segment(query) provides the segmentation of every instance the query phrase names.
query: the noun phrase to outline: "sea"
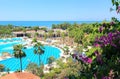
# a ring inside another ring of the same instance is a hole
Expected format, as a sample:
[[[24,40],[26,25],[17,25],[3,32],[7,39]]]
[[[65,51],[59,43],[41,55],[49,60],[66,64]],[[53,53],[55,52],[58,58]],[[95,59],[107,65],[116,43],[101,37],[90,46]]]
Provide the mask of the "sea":
[[[32,27],[36,26],[43,27],[51,28],[52,26],[52,24],[60,24],[66,22],[72,24],[76,23],[80,24],[85,23],[89,23],[102,22],[100,21],[0,21],[0,25],[6,25],[10,24],[15,26],[19,26]]]

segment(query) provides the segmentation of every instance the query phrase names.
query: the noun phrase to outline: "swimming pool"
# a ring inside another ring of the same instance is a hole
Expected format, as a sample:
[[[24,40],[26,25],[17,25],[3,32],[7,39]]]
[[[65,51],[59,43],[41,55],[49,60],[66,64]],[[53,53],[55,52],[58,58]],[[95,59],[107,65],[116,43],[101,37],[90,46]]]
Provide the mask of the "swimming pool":
[[[20,38],[17,37],[16,38],[12,38],[0,39],[0,43],[4,42],[8,42],[17,41],[22,41],[22,38],[18,37]]]
[[[35,55],[33,51],[35,49],[33,47],[29,47],[26,49],[24,49],[25,54],[26,52],[26,57],[24,58],[22,58],[22,63],[23,67],[22,65],[24,71],[25,68],[26,70],[27,65],[31,62],[33,62],[37,64],[38,64],[39,60],[38,59],[38,55]],[[40,57],[43,64],[47,64],[47,60],[50,56],[54,56],[56,59],[60,57],[60,50],[58,48],[50,46],[44,46],[45,50],[44,54],[40,55],[42,56]],[[11,72],[12,71],[15,71],[20,69],[20,63],[19,59],[12,57],[14,58],[10,58],[5,60],[0,61],[0,64],[4,64],[6,69],[9,68]],[[3,49],[1,51],[9,51],[11,55],[13,53],[13,49],[12,46],[16,44],[17,43],[16,42],[12,42],[13,43],[8,44],[10,43],[6,44],[5,44],[4,48],[1,47],[3,45],[0,45],[0,49],[1,48]],[[24,43],[22,42],[17,42],[18,45],[20,43]]]
[[[12,49],[13,51],[13,46],[17,44],[25,44],[26,42],[21,39],[23,38],[10,38],[6,39],[0,39],[0,56],[2,52],[9,52],[11,55],[13,52]]]

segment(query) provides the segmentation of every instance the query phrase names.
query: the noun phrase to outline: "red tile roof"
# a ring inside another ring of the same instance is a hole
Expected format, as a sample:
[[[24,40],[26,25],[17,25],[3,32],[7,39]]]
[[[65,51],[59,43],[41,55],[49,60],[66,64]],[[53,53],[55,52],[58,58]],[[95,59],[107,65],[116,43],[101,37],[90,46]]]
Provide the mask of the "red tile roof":
[[[36,76],[33,74],[26,72],[16,72],[18,73],[14,73],[8,74],[0,78],[1,79],[41,79],[37,76]]]

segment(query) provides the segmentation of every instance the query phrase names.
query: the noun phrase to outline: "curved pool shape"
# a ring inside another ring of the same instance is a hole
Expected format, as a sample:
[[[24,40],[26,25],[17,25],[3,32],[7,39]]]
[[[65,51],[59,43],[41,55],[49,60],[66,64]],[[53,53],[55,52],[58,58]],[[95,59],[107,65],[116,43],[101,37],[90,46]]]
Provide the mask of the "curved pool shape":
[[[3,42],[8,42],[15,41],[19,41],[23,39],[19,37],[20,38],[17,37],[15,38],[10,38],[4,39],[0,39],[0,43]]]
[[[25,54],[26,52],[26,57],[22,58],[22,66],[23,70],[25,70],[28,64],[31,62],[38,64],[39,63],[38,56],[39,55],[34,54],[33,50],[34,52],[34,48],[33,47],[29,47],[26,49],[24,49]],[[50,46],[44,46],[45,50],[44,55],[43,53],[40,57],[41,61],[43,64],[47,64],[47,60],[50,56],[54,56],[56,60],[57,59],[60,57],[60,50],[58,48]],[[20,70],[20,60],[16,58],[12,57],[14,58],[10,58],[0,61],[0,65],[1,64],[5,65],[5,69],[9,68],[11,72],[12,71]],[[12,42],[12,43],[4,44],[5,45],[0,45],[0,49],[1,47],[2,49],[0,52],[2,52],[6,51],[10,52],[11,55],[13,52],[13,48],[11,47],[15,44],[17,43],[15,42],[16,43]],[[21,44],[19,42],[16,44]]]
[[[31,62],[33,62],[37,64],[39,63],[38,56],[39,55],[35,55],[33,51],[35,49],[31,47],[31,48],[26,49],[24,50],[26,54],[26,57],[24,58],[22,58],[22,64],[23,70],[26,69],[27,65]],[[47,64],[47,60],[50,56],[54,56],[56,59],[60,57],[60,50],[57,48],[50,46],[45,46],[45,50],[44,54],[40,56],[41,61],[43,64]],[[4,64],[6,69],[9,68],[11,72],[12,71],[15,71],[20,69],[20,63],[19,59],[15,58],[11,58],[4,60],[0,61],[0,64]]]

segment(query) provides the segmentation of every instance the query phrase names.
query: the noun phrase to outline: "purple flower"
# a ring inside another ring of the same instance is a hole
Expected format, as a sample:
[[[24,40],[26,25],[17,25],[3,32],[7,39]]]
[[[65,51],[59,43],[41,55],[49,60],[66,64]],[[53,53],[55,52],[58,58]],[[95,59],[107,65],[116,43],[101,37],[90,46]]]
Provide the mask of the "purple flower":
[[[99,30],[100,34],[103,30],[103,26],[100,26]]]
[[[92,59],[87,57],[83,57],[82,55],[79,55],[79,59],[83,61],[85,63],[91,64],[92,63]]]
[[[95,47],[99,47],[100,45],[96,43],[94,45]]]
[[[101,25],[104,27],[106,27],[106,24],[104,23]]]
[[[120,32],[118,31],[115,32],[118,34],[120,34]]]
[[[113,37],[113,35],[110,31],[110,33],[108,33],[108,37],[111,38]]]
[[[94,45],[97,46],[98,44],[102,47],[100,48],[103,48],[109,45],[115,48],[120,48],[120,40],[119,42],[120,38],[120,32],[118,31],[117,31],[114,33],[110,32],[110,34],[109,32],[107,36],[101,36],[100,38],[96,38]]]
[[[94,53],[96,56],[100,53],[98,51],[97,49]]]
[[[115,24],[116,23],[112,21],[111,23],[110,21],[110,24],[111,26]]]
[[[104,77],[101,78],[103,79],[110,79],[110,77],[106,76]]]
[[[75,58],[77,57],[77,54],[72,54],[72,57]]]
[[[91,64],[92,63],[92,59],[90,58],[88,58],[87,63]]]
[[[97,49],[94,53],[97,59],[97,62],[101,64],[103,63],[102,58],[99,52],[98,51]]]
[[[63,79],[70,79],[66,77],[66,78]]]
[[[116,48],[118,47],[113,43],[111,43],[111,47],[112,46]]]

